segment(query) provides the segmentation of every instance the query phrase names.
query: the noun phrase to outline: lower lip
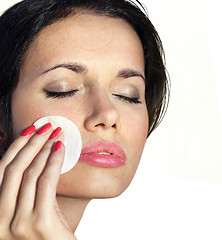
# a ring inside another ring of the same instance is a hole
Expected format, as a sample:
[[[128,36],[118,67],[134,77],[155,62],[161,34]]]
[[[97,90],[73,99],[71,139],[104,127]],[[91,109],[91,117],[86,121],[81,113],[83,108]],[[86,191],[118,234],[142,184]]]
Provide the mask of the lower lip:
[[[124,160],[120,157],[116,155],[106,155],[95,153],[94,152],[92,153],[81,154],[80,158],[79,160],[83,162],[87,163],[94,166],[110,168],[114,168],[123,166],[125,164],[125,160]]]

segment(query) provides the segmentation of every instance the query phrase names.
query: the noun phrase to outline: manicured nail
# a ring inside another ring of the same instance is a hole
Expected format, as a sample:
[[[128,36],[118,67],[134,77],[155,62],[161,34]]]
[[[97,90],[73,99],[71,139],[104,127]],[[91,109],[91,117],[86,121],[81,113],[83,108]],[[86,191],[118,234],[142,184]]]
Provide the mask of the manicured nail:
[[[25,137],[29,136],[35,132],[36,131],[36,127],[33,125],[29,127],[21,134],[21,136],[25,136]]]
[[[60,150],[62,146],[62,142],[61,141],[57,141],[53,149],[53,152],[56,152]]]
[[[50,123],[45,124],[42,128],[40,128],[37,133],[39,135],[43,135],[47,133],[52,127],[52,124]]]
[[[49,138],[50,139],[52,139],[58,137],[62,129],[60,128],[62,127],[59,127],[55,129]]]

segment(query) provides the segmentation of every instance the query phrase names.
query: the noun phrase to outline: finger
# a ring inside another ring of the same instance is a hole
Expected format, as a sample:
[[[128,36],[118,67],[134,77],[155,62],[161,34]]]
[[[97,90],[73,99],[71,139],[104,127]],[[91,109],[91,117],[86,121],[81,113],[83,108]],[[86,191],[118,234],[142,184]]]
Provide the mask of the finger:
[[[44,129],[45,131],[43,135],[43,131],[39,132],[32,137],[16,156],[10,164],[6,167],[2,183],[0,195],[0,210],[5,208],[7,213],[7,217],[9,220],[13,217],[16,205],[17,198],[23,174],[26,169],[30,164],[41,149],[49,137],[49,135],[52,131],[52,127],[47,126],[48,130]]]
[[[26,214],[30,214],[32,211],[34,206],[36,195],[36,188],[37,182],[45,167],[48,159],[52,150],[52,148],[53,144],[58,137],[61,133],[61,128],[57,128],[52,134],[51,136],[54,136],[53,139],[49,139],[35,159],[28,168],[25,172],[22,183],[19,195],[16,214],[21,214],[25,215]]]
[[[5,168],[15,157],[18,153],[27,143],[31,137],[36,131],[36,129],[34,125],[33,125],[29,127],[21,134],[21,136],[16,139],[10,146],[7,151],[2,158],[0,162],[0,186],[1,184]]]
[[[48,161],[45,169],[43,173],[38,182],[36,201],[34,211],[39,212],[47,213],[52,211],[54,208],[55,201],[56,197],[56,189],[60,176],[63,160],[64,160],[65,148],[61,141],[58,141],[55,145],[52,153]]]
[[[52,127],[51,123],[48,123],[41,128],[27,143],[20,151],[17,155],[16,157],[11,164],[11,166],[16,168],[18,170],[23,173],[25,169],[29,166],[35,157],[40,151],[48,139],[50,134],[52,133]]]

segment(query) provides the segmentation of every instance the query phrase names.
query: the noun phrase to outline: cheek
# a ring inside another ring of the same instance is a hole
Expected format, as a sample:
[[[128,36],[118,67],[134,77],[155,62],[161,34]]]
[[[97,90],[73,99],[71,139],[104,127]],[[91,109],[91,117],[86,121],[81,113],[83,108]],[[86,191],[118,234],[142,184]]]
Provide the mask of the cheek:
[[[124,132],[123,132],[125,140],[128,144],[127,148],[128,148],[130,158],[131,158],[132,169],[136,168],[138,164],[143,151],[147,136],[149,124],[148,115],[147,111],[144,107],[143,111],[139,112],[139,114],[137,113],[125,116]]]
[[[13,125],[14,135],[17,136],[26,128],[32,124],[37,120],[42,117],[49,115],[59,115],[67,118],[71,120],[79,127],[81,126],[82,118],[81,116],[83,115],[81,111],[80,105],[75,105],[62,102],[58,103],[59,102],[45,100],[44,98],[38,96],[35,92],[29,91],[31,93],[27,94],[22,90],[16,89],[13,95],[12,100],[12,121]]]
[[[54,113],[56,110],[55,106],[52,105],[54,104],[49,104],[43,99],[38,96],[38,94],[33,91],[29,91],[25,92],[26,91],[18,87],[14,93],[12,97],[12,121],[14,130],[14,134],[17,136],[20,132],[26,128],[31,125],[38,119],[44,116],[49,115],[55,115]]]
[[[33,123],[36,118],[41,115],[42,111],[41,107],[29,96],[27,96],[18,91],[13,94],[12,101],[12,120],[14,132],[15,135],[17,135],[25,128],[29,126]]]
[[[125,124],[124,125],[126,126],[124,132],[125,130],[125,133],[128,137],[128,141],[131,141],[131,144],[133,144],[135,149],[135,147],[138,147],[143,144],[146,140],[148,131],[149,123],[147,110],[145,108],[141,111],[129,114],[125,114],[124,119]]]

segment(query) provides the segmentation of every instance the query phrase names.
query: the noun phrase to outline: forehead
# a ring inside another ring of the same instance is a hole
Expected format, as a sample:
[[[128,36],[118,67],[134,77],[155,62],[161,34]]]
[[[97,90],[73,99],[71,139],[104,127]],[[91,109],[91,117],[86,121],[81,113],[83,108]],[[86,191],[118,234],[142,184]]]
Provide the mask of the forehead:
[[[53,61],[67,60],[68,61],[82,59],[87,61],[88,59],[93,58],[99,60],[104,60],[100,58],[109,54],[110,60],[116,56],[117,54],[119,59],[124,58],[130,58],[130,56],[134,56],[134,62],[144,65],[143,50],[139,37],[132,27],[125,20],[118,18],[114,18],[89,14],[79,14],[57,22],[44,28],[37,36],[30,46],[25,60],[22,67],[21,72],[24,72],[28,68],[35,66],[35,70],[38,71],[46,65],[49,64],[53,64]]]

